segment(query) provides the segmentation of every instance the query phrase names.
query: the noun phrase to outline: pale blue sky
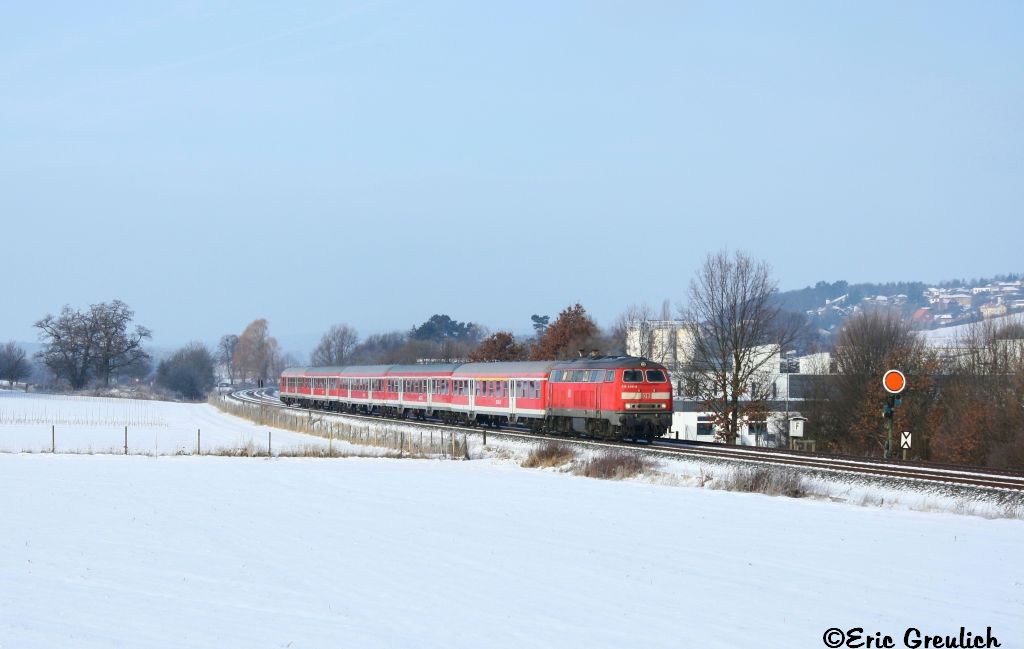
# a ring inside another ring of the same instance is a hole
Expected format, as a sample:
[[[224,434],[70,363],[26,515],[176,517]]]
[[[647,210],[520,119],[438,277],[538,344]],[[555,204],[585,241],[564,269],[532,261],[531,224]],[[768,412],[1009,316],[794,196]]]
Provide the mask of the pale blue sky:
[[[944,279],[1024,270],[1024,3],[918,2],[370,2],[179,2],[9,3],[0,8],[0,239],[4,276],[0,339],[34,340],[32,322],[50,310],[119,298],[131,304],[162,346],[234,332],[261,315],[283,340],[315,337],[333,322],[347,321],[364,333],[411,326],[437,312],[527,332],[531,313],[552,314],[578,299],[605,325],[630,302],[680,299],[703,254],[727,245],[769,260],[783,289],[823,280]]]

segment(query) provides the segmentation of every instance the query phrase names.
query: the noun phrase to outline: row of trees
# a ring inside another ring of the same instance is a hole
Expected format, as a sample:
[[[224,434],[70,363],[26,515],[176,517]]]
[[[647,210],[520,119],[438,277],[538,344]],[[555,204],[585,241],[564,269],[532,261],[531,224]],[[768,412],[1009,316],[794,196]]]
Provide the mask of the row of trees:
[[[908,377],[908,387],[902,398],[902,405],[894,410],[893,430],[914,432],[913,456],[938,462],[1024,469],[1024,328],[1019,323],[997,324],[989,320],[972,326],[951,349],[936,349],[925,344],[906,322],[890,315],[875,313],[855,316],[841,332],[834,351],[835,373],[820,383],[801,411],[808,419],[808,428],[829,450],[858,455],[879,455],[885,447],[887,436],[880,410],[886,396],[879,378],[888,368],[901,368]]]
[[[396,363],[413,363],[428,360],[440,362],[471,361],[475,362],[562,359],[576,357],[579,350],[622,351],[612,338],[603,334],[581,304],[577,303],[563,310],[555,321],[549,324],[549,316],[532,315],[531,319],[536,336],[520,341],[509,331],[499,331],[489,335],[483,327],[471,322],[465,323],[454,320],[449,315],[435,315],[422,324],[406,332],[398,331],[372,335],[361,341],[356,330],[344,323],[334,325],[325,333],[310,355],[312,366],[335,366],[355,364]]]

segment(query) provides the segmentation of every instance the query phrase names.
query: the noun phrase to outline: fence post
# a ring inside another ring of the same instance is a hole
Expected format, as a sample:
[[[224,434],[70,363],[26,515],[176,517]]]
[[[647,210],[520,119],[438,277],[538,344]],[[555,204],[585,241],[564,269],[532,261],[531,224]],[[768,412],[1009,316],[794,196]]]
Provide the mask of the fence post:
[[[483,445],[486,446],[487,444],[487,431],[485,427],[482,434],[483,436]]]
[[[201,455],[201,429],[197,429],[197,455]]]
[[[272,431],[268,431],[268,457],[272,457],[272,445],[271,447],[272,439]]]
[[[51,425],[51,453],[55,453],[55,425]]]
[[[404,431],[400,431],[399,450],[399,455],[400,459],[403,455],[404,447]]]
[[[128,428],[126,425],[124,428],[124,454],[128,456]]]
[[[329,432],[329,450],[328,457],[333,457],[333,437],[334,431],[332,430],[330,431]]]

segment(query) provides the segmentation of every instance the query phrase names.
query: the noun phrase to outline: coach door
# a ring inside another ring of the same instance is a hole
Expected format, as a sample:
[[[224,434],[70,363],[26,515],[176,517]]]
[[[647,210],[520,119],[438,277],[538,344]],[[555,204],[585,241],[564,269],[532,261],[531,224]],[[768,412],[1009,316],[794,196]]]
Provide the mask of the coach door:
[[[509,403],[510,421],[513,422],[516,420],[516,408],[518,392],[522,384],[521,380],[508,378],[509,397],[508,401]]]

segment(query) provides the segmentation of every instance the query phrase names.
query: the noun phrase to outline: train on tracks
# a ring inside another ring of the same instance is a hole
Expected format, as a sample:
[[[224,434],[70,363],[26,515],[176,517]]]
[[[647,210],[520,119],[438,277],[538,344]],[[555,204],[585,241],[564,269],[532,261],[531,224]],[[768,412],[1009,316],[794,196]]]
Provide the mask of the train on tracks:
[[[299,367],[286,369],[279,378],[279,397],[285,404],[331,411],[370,414],[396,418],[437,418],[446,423],[469,425],[520,425],[541,433],[587,435],[602,439],[652,440],[667,433],[672,417],[672,387],[666,367],[641,357],[586,357],[568,361],[459,363],[410,365],[374,365],[331,367]]]

